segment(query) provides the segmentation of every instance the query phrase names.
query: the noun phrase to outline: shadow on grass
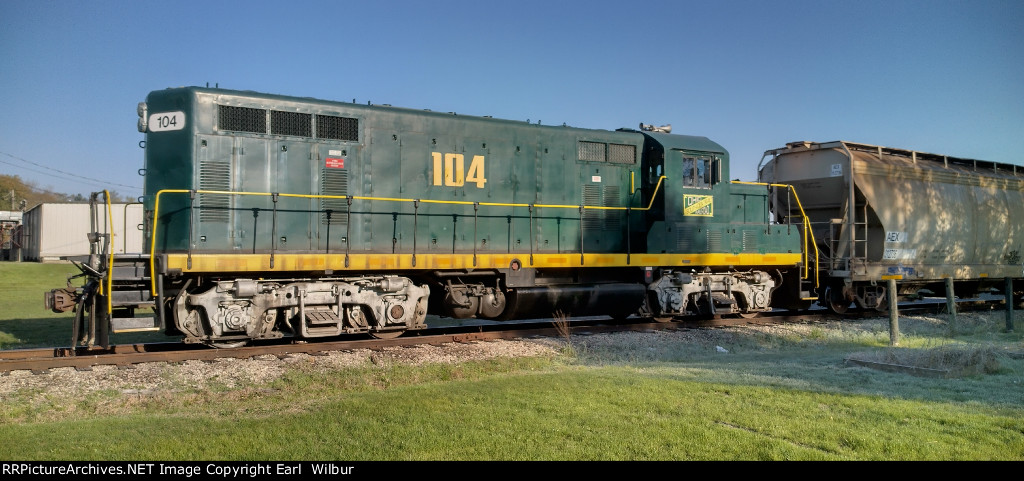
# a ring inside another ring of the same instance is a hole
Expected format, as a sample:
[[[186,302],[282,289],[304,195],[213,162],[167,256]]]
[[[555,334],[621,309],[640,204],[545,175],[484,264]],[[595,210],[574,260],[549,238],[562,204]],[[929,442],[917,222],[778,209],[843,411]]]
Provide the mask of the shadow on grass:
[[[55,347],[69,347],[72,342],[72,333],[74,318],[74,314],[68,314],[62,317],[47,317],[0,320],[0,349],[4,350],[21,349],[31,349]],[[133,332],[129,333],[112,334],[110,340],[111,344],[124,344],[158,342],[175,342],[179,337],[168,336],[160,332]]]

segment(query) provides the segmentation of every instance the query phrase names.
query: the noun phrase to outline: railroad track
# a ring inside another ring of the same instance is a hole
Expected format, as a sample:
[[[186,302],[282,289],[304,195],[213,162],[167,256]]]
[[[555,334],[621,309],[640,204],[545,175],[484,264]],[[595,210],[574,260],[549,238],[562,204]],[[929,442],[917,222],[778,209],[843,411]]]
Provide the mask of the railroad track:
[[[0,351],[0,374],[5,375],[12,371],[27,370],[41,375],[51,369],[71,367],[81,370],[88,370],[95,366],[110,365],[124,367],[142,363],[158,362],[177,363],[192,360],[210,361],[226,358],[244,359],[268,355],[283,357],[293,354],[314,354],[324,352],[362,349],[377,350],[393,347],[428,345],[537,337],[562,337],[570,335],[631,331],[643,331],[710,328],[734,326],[789,323],[809,323],[848,319],[877,317],[885,315],[876,311],[851,311],[841,316],[822,310],[798,312],[773,311],[754,318],[697,317],[669,322],[656,322],[649,318],[632,318],[614,323],[605,318],[591,318],[575,319],[561,325],[549,319],[518,322],[438,327],[411,332],[395,339],[329,338],[318,341],[298,342],[288,339],[229,349],[218,349],[205,346],[172,342],[113,345],[107,348],[64,347]],[[899,308],[901,314],[942,313],[946,308],[944,303],[910,305]],[[991,309],[991,303],[963,304],[964,311],[977,308]]]

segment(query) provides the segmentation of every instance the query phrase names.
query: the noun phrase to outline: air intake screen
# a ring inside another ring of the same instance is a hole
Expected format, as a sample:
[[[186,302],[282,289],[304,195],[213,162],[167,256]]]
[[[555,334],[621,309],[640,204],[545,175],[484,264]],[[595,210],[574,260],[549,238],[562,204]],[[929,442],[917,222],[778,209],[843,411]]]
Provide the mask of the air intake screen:
[[[619,163],[627,163],[631,164],[636,162],[636,148],[634,145],[622,144],[608,144],[600,142],[578,141],[578,156],[580,160],[585,161]]]
[[[578,147],[579,159],[586,161],[597,161],[602,162],[606,161],[606,144],[596,142],[578,141]]]
[[[267,127],[266,110],[251,108],[219,105],[218,129],[222,130],[246,132],[263,133],[267,133]]]
[[[609,162],[614,163],[635,163],[636,159],[636,148],[634,145],[616,144],[609,144]]]
[[[312,116],[308,114],[293,112],[271,111],[271,134],[311,137],[312,132],[311,125]]]
[[[317,115],[317,138],[326,139],[332,139],[348,141],[358,141],[358,119],[323,115]]]

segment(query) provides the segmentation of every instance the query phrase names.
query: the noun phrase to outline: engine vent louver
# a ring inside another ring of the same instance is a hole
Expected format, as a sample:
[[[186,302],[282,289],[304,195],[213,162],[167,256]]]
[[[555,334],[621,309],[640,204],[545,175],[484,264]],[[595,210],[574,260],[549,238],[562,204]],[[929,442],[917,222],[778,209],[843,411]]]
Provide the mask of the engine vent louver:
[[[583,218],[583,227],[585,231],[599,230],[616,232],[621,228],[625,211],[614,209],[584,209]],[[584,185],[582,193],[584,206],[603,207],[615,207],[619,205],[618,201],[620,190],[618,186]]]
[[[753,231],[743,231],[742,236],[742,252],[747,253],[754,253],[758,252],[759,247],[758,243],[759,237],[759,232]]]
[[[708,245],[709,235],[702,232],[701,228],[686,225],[677,222],[674,229],[676,233],[676,247],[680,253],[704,253],[708,252]]]
[[[199,190],[216,191],[231,191],[230,162],[224,161],[201,160],[199,167]],[[199,218],[201,222],[211,221],[216,222],[228,222],[230,215],[230,196],[225,194],[216,194],[200,193],[198,196]]]
[[[708,230],[707,233],[707,252],[724,252],[723,243],[723,233],[720,231],[712,231]]]
[[[347,190],[347,171],[339,169],[321,169],[321,195],[340,196],[348,195]],[[329,223],[332,225],[345,224],[347,216],[348,207],[346,199],[321,198],[320,203],[320,221],[321,225],[327,225],[328,221],[327,210],[332,210]]]

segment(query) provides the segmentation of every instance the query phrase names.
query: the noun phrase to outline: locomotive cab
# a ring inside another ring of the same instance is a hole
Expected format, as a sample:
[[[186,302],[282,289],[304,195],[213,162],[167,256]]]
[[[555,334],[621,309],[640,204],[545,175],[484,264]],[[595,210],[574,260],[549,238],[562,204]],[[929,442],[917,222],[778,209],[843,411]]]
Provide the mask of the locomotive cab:
[[[645,132],[645,156],[643,168],[645,186],[653,186],[649,199],[652,205],[648,212],[647,253],[678,254],[678,260],[657,270],[649,287],[650,304],[657,315],[667,317],[691,314],[731,314],[750,315],[769,310],[776,304],[790,306],[803,304],[801,297],[808,295],[800,288],[788,289],[773,303],[774,290],[785,282],[797,286],[801,285],[796,268],[801,250],[793,230],[783,226],[769,225],[768,192],[764,187],[723,181],[729,177],[729,153],[719,145],[705,138]],[[779,269],[770,270],[782,256],[765,256],[771,253],[786,253],[793,264],[785,273]]]

